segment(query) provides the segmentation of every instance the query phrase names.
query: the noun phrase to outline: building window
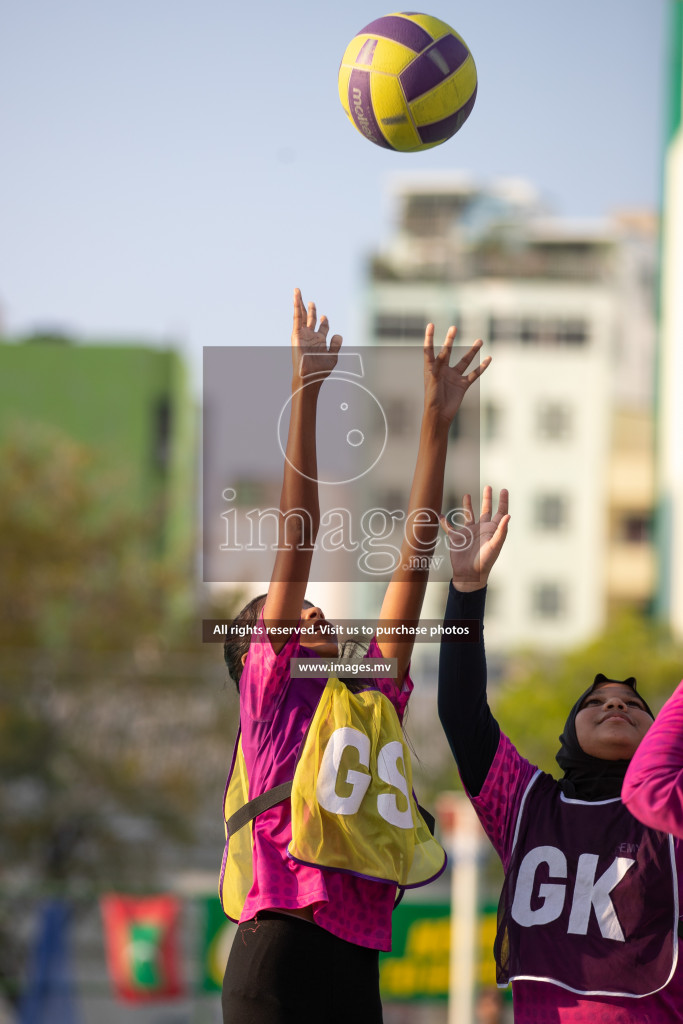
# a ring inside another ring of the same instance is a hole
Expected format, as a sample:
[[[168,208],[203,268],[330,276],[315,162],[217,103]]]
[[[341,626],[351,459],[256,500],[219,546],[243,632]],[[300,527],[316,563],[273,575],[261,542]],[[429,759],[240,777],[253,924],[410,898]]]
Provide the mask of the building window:
[[[537,424],[538,437],[549,440],[565,440],[569,438],[571,431],[571,407],[563,402],[546,402],[538,407]]]
[[[395,313],[379,313],[375,316],[374,329],[375,336],[379,339],[403,340],[423,340],[426,326],[430,318],[421,314]]]
[[[527,344],[539,344],[543,338],[543,330],[541,322],[534,319],[526,318],[521,321],[520,332],[519,336],[522,343]]]
[[[452,511],[459,510],[462,508],[462,496],[457,494],[455,491],[447,491],[444,495],[442,506],[445,515],[449,518],[448,513]]]
[[[399,488],[387,488],[381,494],[375,495],[375,507],[389,514],[392,518],[395,513],[400,517],[405,512],[406,498],[406,494]]]
[[[544,530],[559,530],[567,526],[568,516],[568,502],[565,496],[557,494],[547,494],[537,497],[535,505],[535,525]]]
[[[415,427],[414,419],[415,411],[413,403],[401,397],[392,397],[383,401],[382,405],[386,420],[386,425],[389,437],[394,438],[414,435]],[[383,429],[382,423],[378,428]]]
[[[563,588],[557,583],[544,582],[536,584],[532,591],[532,609],[536,618],[547,619],[557,619],[564,611],[564,597]]]
[[[499,341],[504,341],[509,342],[518,340],[520,333],[520,326],[518,318],[514,317],[499,317],[491,316],[489,320],[488,332],[490,344]]]
[[[589,332],[587,320],[575,318],[556,318],[540,319],[532,317],[491,316],[488,324],[489,342],[520,342],[526,345],[578,345],[587,343]]]
[[[568,319],[557,323],[557,341],[562,344],[581,345],[586,343],[588,336],[588,326],[585,320],[579,319]]]
[[[490,441],[498,439],[501,435],[502,412],[500,406],[496,403],[488,401],[482,405],[482,417],[481,417],[483,441]]]
[[[638,544],[649,543],[652,538],[652,518],[650,514],[641,512],[626,513],[621,517],[618,528],[618,532],[619,540],[624,543],[633,544]]]

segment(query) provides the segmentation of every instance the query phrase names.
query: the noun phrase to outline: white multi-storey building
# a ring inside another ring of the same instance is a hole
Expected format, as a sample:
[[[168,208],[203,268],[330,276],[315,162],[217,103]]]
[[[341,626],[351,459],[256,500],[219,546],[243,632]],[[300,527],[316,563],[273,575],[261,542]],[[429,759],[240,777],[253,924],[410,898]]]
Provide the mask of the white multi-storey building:
[[[661,295],[660,314],[661,323],[657,413],[658,445],[659,578],[658,611],[669,623],[678,639],[683,639],[683,403],[680,398],[683,388],[683,290],[681,285],[683,266],[683,5],[669,0],[669,87],[664,168]]]
[[[562,220],[549,215],[528,183],[505,182],[484,186],[453,176],[398,179],[394,191],[397,207],[395,233],[386,249],[372,258],[368,283],[367,336],[378,344],[421,344],[426,322],[434,321],[438,339],[452,322],[458,325],[461,345],[481,336],[494,361],[480,384],[481,467],[479,484],[510,488],[512,521],[506,548],[491,580],[488,620],[488,647],[566,648],[586,640],[603,628],[610,612],[619,606],[648,607],[655,583],[650,527],[653,503],[651,408],[655,327],[652,301],[657,230],[652,216],[630,214],[599,221]],[[469,470],[462,479],[455,449],[447,473],[446,499],[451,508],[460,503],[462,489],[477,487]],[[421,394],[411,381],[402,397],[405,421],[419,423]],[[442,615],[443,589],[431,588],[425,616]],[[407,487],[407,478],[384,482],[388,500]]]

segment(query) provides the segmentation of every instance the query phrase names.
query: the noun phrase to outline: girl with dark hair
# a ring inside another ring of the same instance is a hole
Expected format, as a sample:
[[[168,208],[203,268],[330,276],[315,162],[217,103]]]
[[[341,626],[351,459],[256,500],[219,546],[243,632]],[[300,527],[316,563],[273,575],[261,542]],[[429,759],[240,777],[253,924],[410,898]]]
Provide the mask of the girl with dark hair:
[[[492,492],[486,487],[479,521],[475,521],[469,494],[463,499],[469,524],[457,530],[442,520],[449,535],[453,574],[445,619],[478,618],[482,624],[480,644],[442,644],[439,677],[439,713],[466,791],[505,869],[494,952],[499,986],[512,982],[515,1020],[519,1024],[659,1024],[683,1018],[683,967],[678,964],[679,888],[678,873],[683,865],[683,844],[663,832],[644,827],[620,802],[621,788],[629,763],[652,723],[652,711],[637,691],[635,679],[613,680],[599,673],[573,705],[561,736],[557,761],[564,774],[559,782],[524,759],[500,729],[487,704],[483,620],[487,579],[505,541],[509,521],[507,492],[502,490],[497,511],[492,515]]]
[[[263,594],[252,599],[244,606],[231,623],[231,634],[224,644],[224,658],[230,676],[233,680],[239,693],[239,683],[244,665],[251,641],[251,637],[256,629],[267,595]]]
[[[292,676],[291,664],[298,659],[339,658],[339,647],[321,610],[304,601],[319,521],[316,445],[316,408],[321,387],[334,368],[342,339],[335,334],[328,343],[328,321],[318,317],[313,302],[306,308],[297,289],[294,300],[292,400],[280,506],[280,534],[272,577],[266,596],[254,599],[236,619],[252,637],[248,643],[238,636],[226,645],[226,660],[240,693],[240,732],[225,797],[226,843],[220,886],[224,910],[239,923],[227,965],[222,996],[224,1021],[234,1024],[336,1024],[377,1024],[382,1021],[377,954],[390,948],[391,918],[397,887],[422,884],[443,870],[445,855],[430,834],[412,794],[410,763],[400,724],[413,685],[407,671],[414,641],[389,634],[371,642],[364,661],[386,667],[352,690],[337,677],[322,672]],[[456,328],[450,328],[439,356],[433,352],[433,325],[427,325],[424,347],[424,409],[416,464],[400,556],[382,605],[379,620],[418,625],[428,575],[428,562],[436,542],[449,428],[466,392],[490,360],[467,372],[482,343],[477,341],[454,368],[448,365]]]

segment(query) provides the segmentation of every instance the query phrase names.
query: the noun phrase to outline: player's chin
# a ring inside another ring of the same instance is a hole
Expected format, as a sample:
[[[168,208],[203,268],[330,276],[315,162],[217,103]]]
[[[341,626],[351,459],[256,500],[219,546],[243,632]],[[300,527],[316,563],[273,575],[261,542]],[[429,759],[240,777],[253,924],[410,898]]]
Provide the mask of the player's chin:
[[[614,735],[604,740],[602,746],[602,751],[597,751],[597,756],[607,760],[629,760],[634,754],[642,738],[640,735],[625,735],[619,736]]]
[[[313,640],[306,645],[312,650],[313,650],[318,657],[334,657],[338,656],[338,645],[336,641],[332,642],[328,640],[322,640],[319,641]]]

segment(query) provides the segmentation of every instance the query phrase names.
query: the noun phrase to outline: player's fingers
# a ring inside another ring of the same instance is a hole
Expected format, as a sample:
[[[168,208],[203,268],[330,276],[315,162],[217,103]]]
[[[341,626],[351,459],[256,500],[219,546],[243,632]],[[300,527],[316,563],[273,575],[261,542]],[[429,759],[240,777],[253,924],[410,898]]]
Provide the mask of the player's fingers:
[[[492,500],[492,489],[490,485],[486,485],[483,490],[481,510],[480,521],[487,522],[491,520]]]
[[[301,294],[300,288],[295,288],[294,291],[293,316],[294,328],[297,329],[304,323],[305,319],[306,311]]]
[[[425,330],[425,334],[423,346],[424,357],[426,362],[431,365],[434,361],[433,337],[434,337],[434,323],[427,323]]]
[[[315,328],[317,317],[317,313],[316,306],[314,302],[309,302],[307,312],[306,326],[311,329],[315,330]]]
[[[490,363],[492,358],[491,356],[487,356],[478,367],[467,375],[467,380],[470,385],[483,373]]]
[[[457,548],[459,546],[457,539],[459,532],[463,529],[463,525],[457,525],[451,524],[445,516],[439,513],[439,522],[441,527],[447,536],[447,542],[449,546]]]
[[[343,339],[341,335],[334,334],[329,342],[329,351],[336,354],[340,350],[342,343]]]
[[[452,326],[448,330],[445,339],[443,343],[438,357],[441,362],[445,362],[448,366],[450,359],[450,355],[457,331],[456,327]]]
[[[509,491],[504,488],[500,490],[497,513],[496,514],[496,518],[502,518],[508,514],[509,502]]]
[[[325,315],[321,315],[320,322],[318,329],[318,333],[320,333],[325,339],[329,330],[329,321]]]
[[[463,496],[463,508],[465,512],[466,518],[468,523],[474,522],[474,515],[472,505],[472,500],[471,495],[468,493]]]
[[[491,549],[497,554],[502,547],[507,535],[508,526],[510,519],[510,515],[505,515],[501,520],[497,527],[495,532],[490,542]]]
[[[475,357],[483,344],[482,339],[477,339],[466,353],[461,358],[456,365],[455,368],[458,372],[463,373]]]

